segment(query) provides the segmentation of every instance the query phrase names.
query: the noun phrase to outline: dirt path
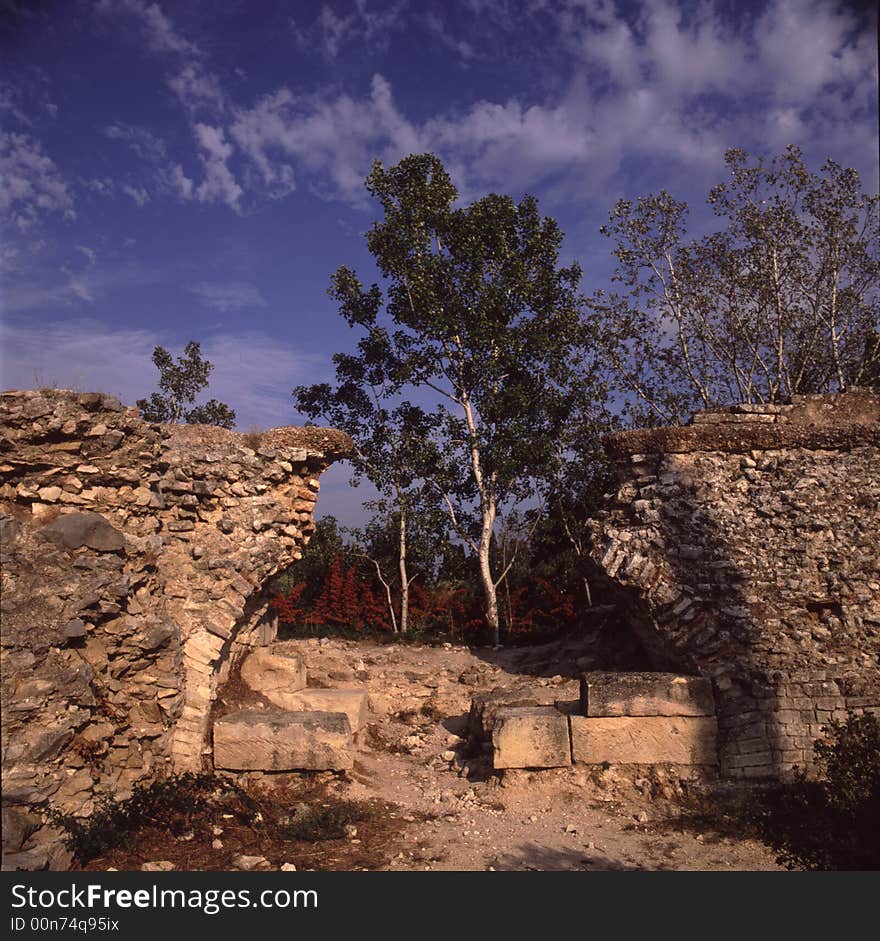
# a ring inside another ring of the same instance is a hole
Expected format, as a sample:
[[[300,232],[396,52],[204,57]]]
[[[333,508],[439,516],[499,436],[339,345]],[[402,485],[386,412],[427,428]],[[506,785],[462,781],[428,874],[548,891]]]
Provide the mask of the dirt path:
[[[380,798],[397,805],[405,827],[402,848],[385,868],[401,870],[778,870],[772,851],[762,844],[683,827],[678,819],[682,800],[695,786],[670,773],[579,769],[505,773],[501,779],[492,773],[488,756],[468,753],[465,722],[472,692],[502,687],[547,685],[557,699],[577,699],[576,672],[591,664],[590,646],[573,644],[505,650],[379,645],[331,639],[294,642],[305,658],[311,685],[366,688],[369,692],[372,713],[365,744],[344,795],[356,799]],[[568,677],[551,673],[562,663],[570,665]]]

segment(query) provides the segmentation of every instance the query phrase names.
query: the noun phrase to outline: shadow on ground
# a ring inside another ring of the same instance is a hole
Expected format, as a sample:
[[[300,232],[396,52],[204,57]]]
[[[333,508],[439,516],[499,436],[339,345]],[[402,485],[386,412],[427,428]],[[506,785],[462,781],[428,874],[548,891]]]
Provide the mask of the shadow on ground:
[[[559,850],[531,843],[527,843],[513,851],[502,854],[494,862],[494,868],[499,871],[641,871],[641,867],[631,865],[585,849],[575,850]]]

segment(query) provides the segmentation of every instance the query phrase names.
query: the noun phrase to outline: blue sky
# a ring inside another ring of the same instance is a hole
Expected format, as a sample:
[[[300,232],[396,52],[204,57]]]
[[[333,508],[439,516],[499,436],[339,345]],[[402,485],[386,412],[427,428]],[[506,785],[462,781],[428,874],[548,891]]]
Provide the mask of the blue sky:
[[[491,191],[535,195],[566,232],[565,256],[581,260],[588,290],[601,285],[609,270],[608,246],[597,231],[616,199],[664,188],[691,202],[699,226],[707,187],[723,178],[722,154],[730,145],[769,154],[798,143],[815,169],[827,156],[860,171],[866,189],[878,188],[876,19],[869,4],[800,0],[614,3],[609,0],[493,0],[308,2],[95,0],[5,4],[0,39],[1,388],[47,386],[113,392],[130,404],[156,387],[150,352],[159,343],[178,353],[195,338],[215,365],[210,392],[236,409],[241,430],[299,422],[289,394],[293,385],[332,378],[331,355],[354,341],[325,292],[339,264],[355,267],[367,282],[375,276],[362,239],[374,216],[362,183],[374,157],[391,164],[410,152],[432,151],[441,156],[466,200]],[[327,475],[321,510],[355,520],[362,493],[348,489],[343,466]]]

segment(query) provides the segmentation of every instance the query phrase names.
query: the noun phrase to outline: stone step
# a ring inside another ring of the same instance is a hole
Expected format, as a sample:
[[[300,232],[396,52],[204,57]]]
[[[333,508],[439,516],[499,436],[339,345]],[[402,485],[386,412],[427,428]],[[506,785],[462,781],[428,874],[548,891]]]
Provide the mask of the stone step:
[[[547,768],[570,766],[571,758],[568,718],[551,706],[518,706],[501,708],[496,711],[492,732],[493,762],[495,769],[520,768]]]
[[[580,712],[585,717],[639,716],[714,716],[715,708],[711,682],[707,678],[680,675],[672,673],[591,671],[581,675]]]
[[[469,738],[476,743],[491,740],[497,716],[501,710],[518,707],[555,706],[562,712],[577,711],[578,699],[564,700],[559,698],[566,695],[566,689],[551,686],[545,687],[535,685],[513,687],[477,692],[472,695],[468,721],[468,730]]]
[[[357,733],[366,725],[368,714],[368,694],[366,690],[353,688],[334,689],[307,688],[295,691],[287,691],[275,689],[264,694],[269,701],[283,709],[294,711],[311,711],[335,713],[344,713],[348,718],[352,733]]]
[[[305,667],[301,657],[291,649],[280,644],[275,644],[268,647],[256,649],[245,657],[241,667],[241,677],[247,686],[274,702],[272,695],[296,691],[305,688],[307,680]]]
[[[577,764],[638,764],[717,765],[716,732],[716,721],[714,717],[698,716],[632,716],[598,717],[569,716],[573,760]]]
[[[213,736],[214,765],[216,769],[244,771],[265,771],[348,770],[353,767],[353,736],[347,715],[340,712],[288,711],[280,710],[252,710],[229,713],[214,723]]]

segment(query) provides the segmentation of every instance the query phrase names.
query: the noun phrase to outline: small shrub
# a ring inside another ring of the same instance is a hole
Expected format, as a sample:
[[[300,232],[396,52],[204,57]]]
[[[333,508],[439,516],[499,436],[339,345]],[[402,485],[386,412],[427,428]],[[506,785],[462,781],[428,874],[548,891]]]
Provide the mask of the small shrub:
[[[49,810],[50,821],[66,832],[65,844],[81,862],[86,862],[116,847],[128,845],[142,827],[154,827],[179,835],[187,830],[193,818],[204,811],[211,804],[211,796],[218,786],[218,780],[210,775],[197,775],[188,772],[134,787],[131,798],[119,802],[109,795],[102,799],[89,818],[81,818],[55,810]]]
[[[264,436],[264,431],[257,426],[252,426],[247,433],[243,435],[244,444],[249,448],[255,451],[259,449],[262,445]]]
[[[779,853],[778,861],[790,868],[804,868],[814,870],[880,870],[880,722],[876,716],[867,714],[862,716],[850,715],[845,722],[833,721],[823,728],[828,738],[814,742],[814,749],[821,776],[815,780],[808,779],[805,773],[799,772],[793,781],[768,793],[756,820],[761,834]]]
[[[346,827],[365,819],[366,811],[362,806],[353,802],[340,800],[326,805],[308,807],[302,804],[294,814],[283,818],[279,821],[281,834],[285,838],[313,842],[336,839],[346,836]]]

